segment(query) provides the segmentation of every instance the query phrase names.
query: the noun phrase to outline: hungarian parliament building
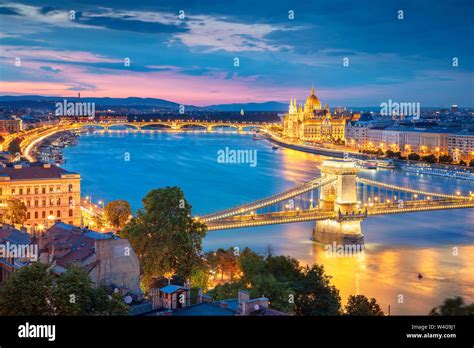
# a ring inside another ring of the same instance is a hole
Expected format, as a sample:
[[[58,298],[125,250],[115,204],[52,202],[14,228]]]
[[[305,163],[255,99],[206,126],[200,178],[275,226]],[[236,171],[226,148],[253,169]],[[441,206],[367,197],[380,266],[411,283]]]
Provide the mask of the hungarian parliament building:
[[[324,143],[340,143],[345,141],[345,128],[346,120],[343,115],[334,116],[329,112],[329,107],[325,105],[323,109],[321,102],[315,94],[314,85],[310,95],[306,100],[304,107],[301,105],[297,105],[296,99],[290,101],[289,112],[285,116],[283,122],[283,135],[289,138],[297,140]]]

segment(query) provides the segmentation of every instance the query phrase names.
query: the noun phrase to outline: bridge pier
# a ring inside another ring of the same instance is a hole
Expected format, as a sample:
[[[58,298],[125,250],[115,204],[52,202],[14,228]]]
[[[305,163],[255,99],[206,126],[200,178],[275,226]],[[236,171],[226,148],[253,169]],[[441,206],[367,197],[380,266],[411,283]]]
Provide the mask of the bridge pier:
[[[357,194],[356,179],[357,169],[352,162],[341,160],[328,160],[323,162],[321,169],[322,178],[327,177],[336,179],[320,189],[319,208],[325,210],[331,210],[338,213],[338,218],[316,221],[313,231],[313,241],[324,244],[331,244],[335,242],[339,244],[363,244],[363,235],[361,229],[361,222],[367,217],[366,212],[359,211],[357,207]]]
[[[313,231],[313,240],[314,242],[326,245],[334,243],[344,245],[349,244],[360,245],[364,244],[364,236],[361,229],[361,223],[363,219],[357,219],[350,221],[324,220],[316,222]]]

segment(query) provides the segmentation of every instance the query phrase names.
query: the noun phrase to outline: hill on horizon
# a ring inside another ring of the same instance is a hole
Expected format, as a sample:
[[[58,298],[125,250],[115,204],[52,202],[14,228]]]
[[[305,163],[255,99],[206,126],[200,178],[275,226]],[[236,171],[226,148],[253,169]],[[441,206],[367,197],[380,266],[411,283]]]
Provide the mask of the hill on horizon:
[[[154,98],[129,97],[125,98],[98,97],[87,97],[80,100],[84,102],[94,102],[100,106],[112,106],[135,107],[141,108],[146,107],[172,109],[178,109],[181,104],[164,99]],[[185,107],[194,110],[204,110],[237,112],[242,109],[245,111],[273,111],[278,112],[287,110],[287,105],[283,103],[272,101],[259,103],[245,103],[219,104],[201,107],[192,105],[185,105]],[[8,95],[0,96],[0,103],[4,105],[14,105],[26,102],[30,102],[37,107],[54,107],[54,103],[65,100],[72,101],[78,101],[78,97],[45,96],[35,95],[16,96]]]

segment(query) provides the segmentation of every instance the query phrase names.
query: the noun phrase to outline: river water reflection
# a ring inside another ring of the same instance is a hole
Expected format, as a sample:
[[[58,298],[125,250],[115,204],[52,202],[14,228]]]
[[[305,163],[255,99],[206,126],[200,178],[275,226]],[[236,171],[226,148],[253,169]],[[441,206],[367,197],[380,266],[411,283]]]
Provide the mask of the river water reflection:
[[[187,133],[147,132],[139,133],[127,132],[92,133],[81,136],[78,145],[64,149],[67,169],[82,174],[82,196],[91,195],[93,200],[103,199],[107,201],[120,198],[128,200],[134,209],[139,208],[141,199],[151,188],[177,185],[182,188],[196,215],[201,215],[274,194],[320,175],[317,166],[324,158],[287,149],[274,150],[267,141],[254,141],[250,134],[191,132]],[[323,246],[311,242],[313,223],[303,223],[209,232],[204,241],[205,250],[235,246],[242,248],[247,246],[263,254],[270,247],[275,254],[291,255],[304,264],[318,263],[323,265],[341,294],[344,302],[349,294],[359,293],[376,298],[386,312],[389,304],[392,314],[426,314],[446,297],[460,295],[470,302],[474,301],[474,209],[467,209],[374,217],[370,217],[361,224],[365,239],[365,254],[361,257],[343,258],[327,257]],[[474,183],[432,176],[421,176],[401,171],[378,170],[374,171],[362,171],[360,175],[372,179],[428,191],[449,193],[474,191]],[[226,148],[238,150],[257,150],[257,165],[217,163],[217,152]],[[403,303],[399,303],[399,295],[403,295]],[[422,280],[417,278],[418,273],[423,275]]]

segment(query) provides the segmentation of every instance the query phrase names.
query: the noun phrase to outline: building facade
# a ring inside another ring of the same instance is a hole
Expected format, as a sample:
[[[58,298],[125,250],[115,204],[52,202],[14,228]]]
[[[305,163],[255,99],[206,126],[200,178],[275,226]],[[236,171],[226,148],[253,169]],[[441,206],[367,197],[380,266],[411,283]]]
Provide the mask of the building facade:
[[[24,203],[27,208],[25,226],[38,230],[42,230],[58,220],[79,226],[81,225],[80,174],[69,172],[59,167],[49,164],[34,163],[29,165],[13,164],[3,164],[0,168],[0,217],[1,221],[7,220],[9,213],[9,202],[16,199]]]
[[[19,132],[23,130],[23,124],[21,119],[0,119],[0,134],[6,134],[15,133]]]
[[[447,139],[448,147],[448,152],[453,158],[458,159],[469,160],[474,159],[474,133],[462,132],[454,134],[449,134]]]
[[[142,293],[140,286],[140,267],[138,258],[128,240],[111,233],[104,233],[82,228],[61,222],[56,222],[46,233],[39,238],[40,256],[40,262],[53,265],[52,271],[60,274],[73,265],[78,266],[87,272],[93,283],[97,287],[102,286],[111,286],[119,289],[123,294],[130,293],[138,295]]]
[[[306,100],[305,106],[297,105],[296,99],[290,101],[289,112],[284,116],[283,123],[283,135],[289,138],[297,140],[313,142],[344,142],[345,138],[345,119],[343,115],[336,116],[332,116],[327,105],[323,108],[320,101],[316,95],[313,87],[310,95]]]
[[[356,149],[365,149],[372,150],[381,149],[385,151],[390,150],[407,154],[414,152],[422,156],[432,154],[439,156],[448,154],[454,157],[454,161],[463,160],[469,160],[474,158],[474,134],[466,131],[455,133],[451,130],[435,129],[423,129],[391,127],[386,128],[348,122],[346,126],[346,141],[348,145]]]

